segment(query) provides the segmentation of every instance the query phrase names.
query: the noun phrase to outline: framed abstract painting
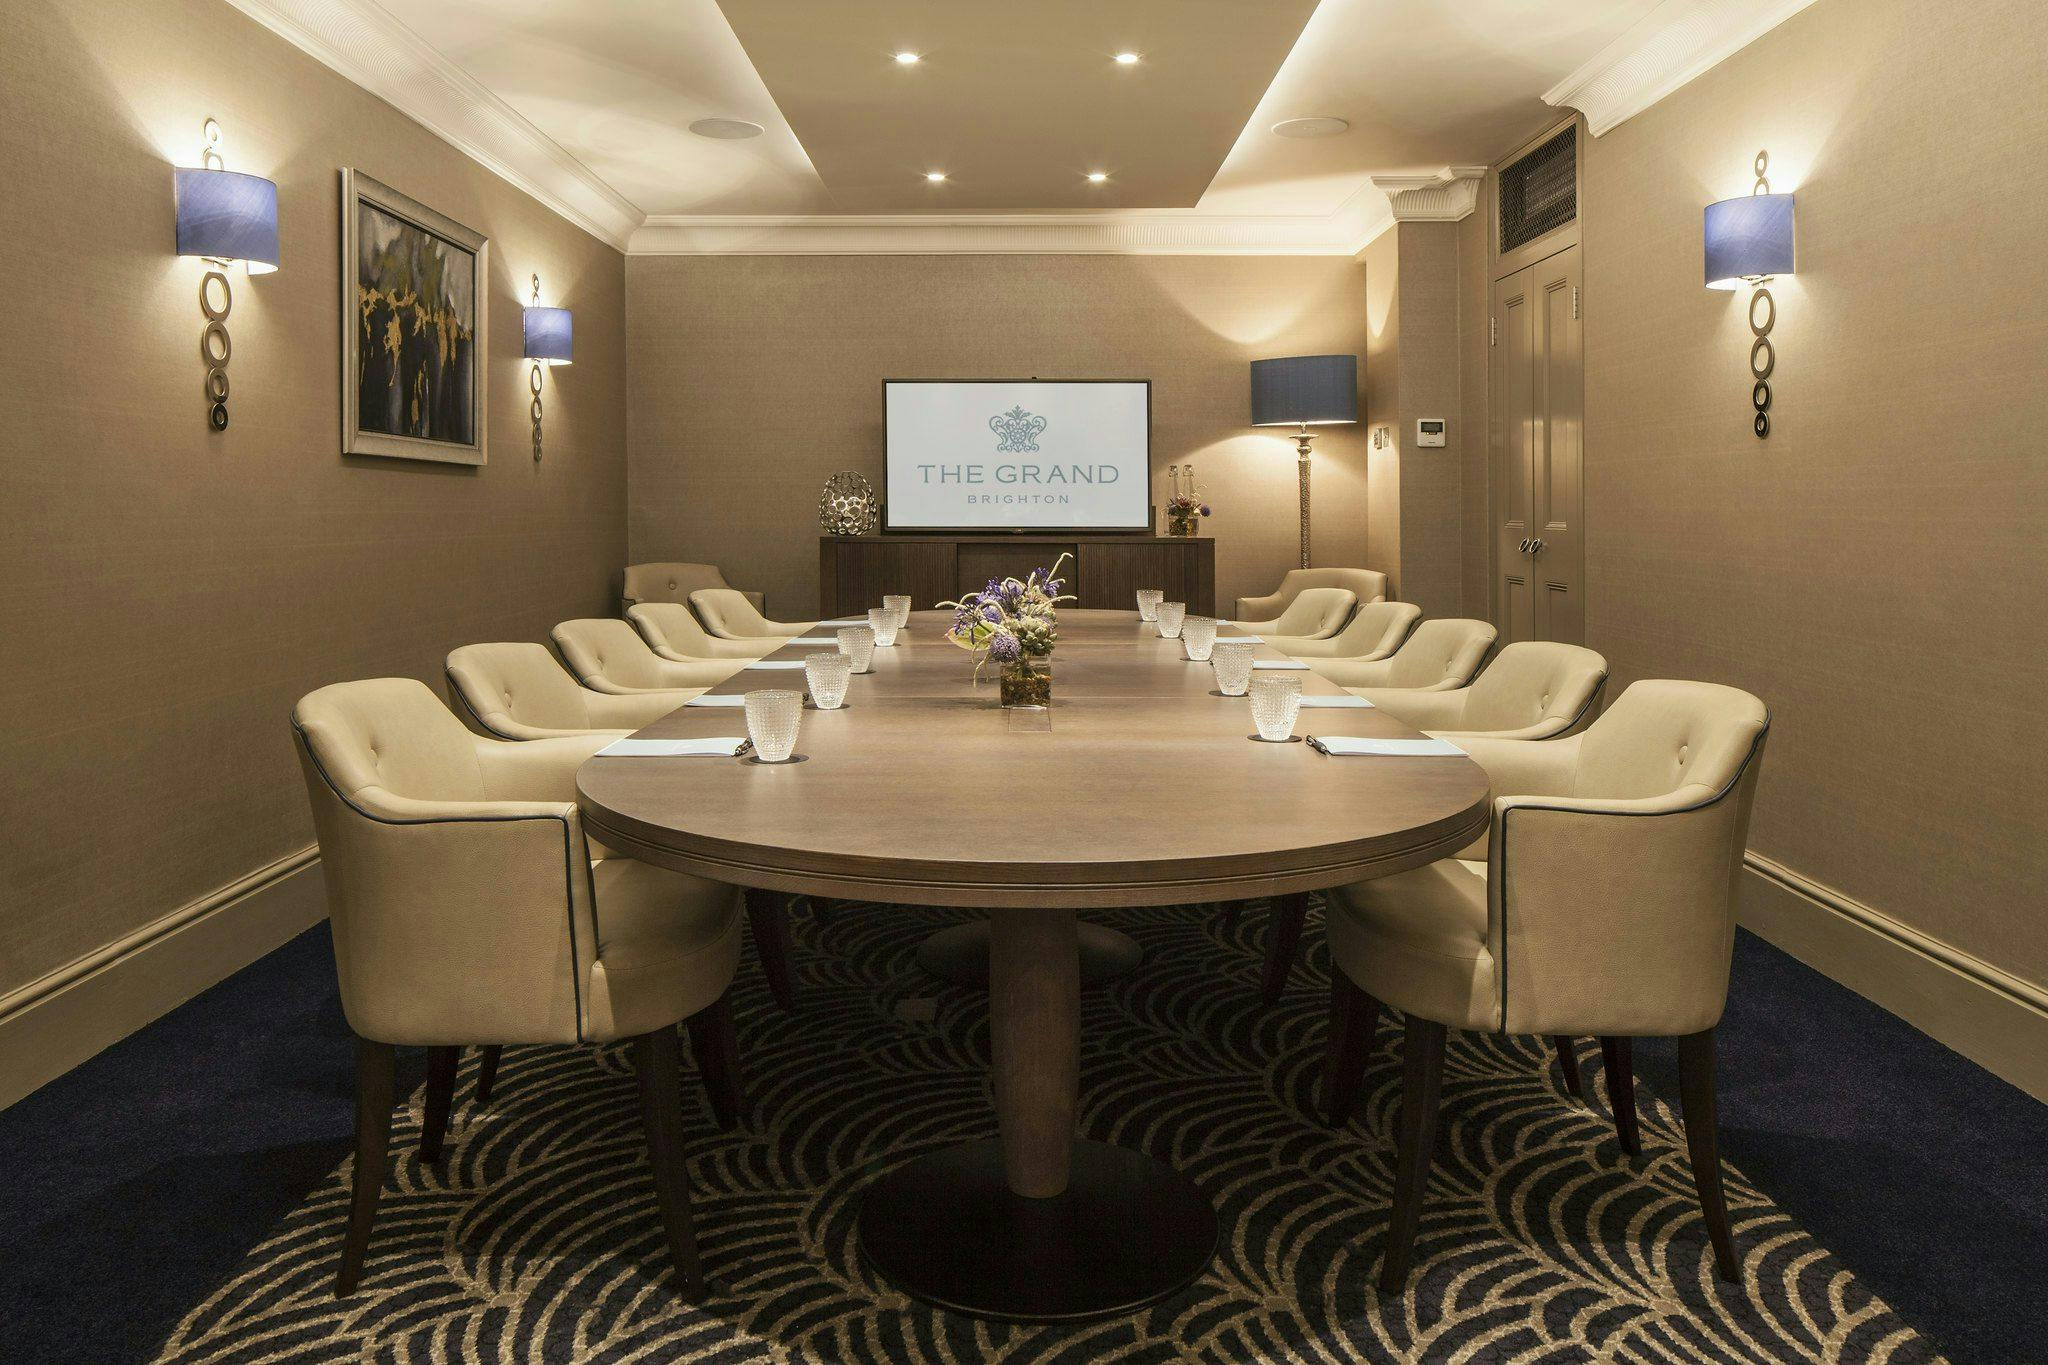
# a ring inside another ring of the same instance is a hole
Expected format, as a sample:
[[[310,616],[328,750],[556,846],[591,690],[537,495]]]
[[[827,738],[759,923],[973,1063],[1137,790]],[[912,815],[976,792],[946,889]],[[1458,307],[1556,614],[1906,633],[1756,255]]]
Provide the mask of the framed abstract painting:
[[[342,168],[343,453],[479,465],[486,463],[487,298],[489,275],[488,238],[359,172]]]

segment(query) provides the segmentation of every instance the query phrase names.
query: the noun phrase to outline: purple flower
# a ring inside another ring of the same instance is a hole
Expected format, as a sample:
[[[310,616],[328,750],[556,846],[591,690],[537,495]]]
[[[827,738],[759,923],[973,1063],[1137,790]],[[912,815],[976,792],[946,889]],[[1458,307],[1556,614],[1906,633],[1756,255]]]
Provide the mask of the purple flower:
[[[999,633],[991,638],[988,649],[989,656],[999,663],[1007,664],[1017,662],[1021,656],[1021,649],[1015,637],[1006,633]]]
[[[1211,508],[1206,504],[1202,504],[1199,509],[1201,516],[1206,517],[1211,516]]]

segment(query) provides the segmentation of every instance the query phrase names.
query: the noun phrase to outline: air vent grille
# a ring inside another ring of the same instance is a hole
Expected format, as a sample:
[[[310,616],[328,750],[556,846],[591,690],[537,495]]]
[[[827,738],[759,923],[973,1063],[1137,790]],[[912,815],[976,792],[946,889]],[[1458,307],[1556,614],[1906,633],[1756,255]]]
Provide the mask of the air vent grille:
[[[1506,253],[1576,219],[1576,129],[1568,128],[1503,170],[1499,177],[1499,250]]]

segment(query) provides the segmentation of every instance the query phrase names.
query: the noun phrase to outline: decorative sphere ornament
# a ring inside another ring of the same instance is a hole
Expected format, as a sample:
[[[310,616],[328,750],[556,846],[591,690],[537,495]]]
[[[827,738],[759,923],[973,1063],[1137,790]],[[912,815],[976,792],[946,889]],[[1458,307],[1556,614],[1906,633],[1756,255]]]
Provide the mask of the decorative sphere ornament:
[[[819,500],[820,529],[826,534],[844,536],[861,536],[874,534],[879,526],[879,507],[873,486],[868,479],[856,472],[843,471],[828,477]]]

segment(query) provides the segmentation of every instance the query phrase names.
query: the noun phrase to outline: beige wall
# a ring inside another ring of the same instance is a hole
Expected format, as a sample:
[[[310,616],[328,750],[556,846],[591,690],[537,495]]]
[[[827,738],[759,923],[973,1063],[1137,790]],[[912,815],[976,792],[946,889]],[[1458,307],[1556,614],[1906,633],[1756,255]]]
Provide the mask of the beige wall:
[[[2048,982],[2048,746],[2040,706],[2048,687],[2048,453],[2048,288],[2039,269],[2048,214],[2048,98],[2048,31],[2033,0],[1987,0],[1945,8],[1938,23],[1910,0],[1822,0],[1725,63],[1588,146],[1584,182],[1587,642],[1610,656],[1620,685],[1643,676],[1703,677],[1751,688],[1770,704],[1775,723],[1751,840],[1756,850],[1917,930],[2035,983]],[[1701,287],[1701,206],[1750,191],[1757,149],[1770,149],[1773,187],[1798,194],[1798,274],[1779,282],[1772,436],[1750,434],[1747,300]]]
[[[1494,215],[1493,177],[1487,176],[1474,212],[1458,224],[1459,409],[1451,429],[1461,470],[1462,594],[1461,615],[1477,619],[1492,619],[1492,535],[1490,529],[1488,387],[1490,382],[1491,234]]]
[[[1371,429],[1398,421],[1401,317],[1399,282],[1399,228],[1390,226],[1368,244],[1361,256],[1366,278],[1368,334],[1364,370],[1361,376],[1361,413],[1368,440],[1368,532],[1365,566],[1387,575],[1390,599],[1401,600],[1403,596],[1401,553],[1401,463],[1398,447],[1369,448]]]
[[[624,551],[623,258],[218,0],[70,0],[11,9],[0,62],[0,230],[14,264],[13,321],[0,340],[0,508],[0,640],[0,995],[312,841],[309,813],[288,736],[289,708],[306,689],[352,677],[407,673],[438,684],[443,654],[466,640],[541,639],[555,619],[605,610]],[[479,470],[339,456],[339,176],[349,163],[489,234],[493,251],[488,466]],[[234,283],[231,427],[211,434],[201,401],[199,262],[174,258],[171,163],[194,164],[203,117],[222,120],[230,167],[275,178],[281,198],[283,269]],[[517,311],[535,271],[551,299],[575,310],[578,362],[548,388],[546,463],[533,465]]]
[[[880,256],[868,257],[632,257],[628,263],[630,554],[637,561],[677,558],[717,562],[735,584],[767,591],[772,612],[799,618],[817,608],[817,493],[828,474],[849,468],[883,484],[882,379],[894,377],[1126,377],[1152,379],[1155,503],[1164,496],[1164,467],[1191,461],[1216,513],[1203,527],[1217,542],[1217,601],[1269,591],[1296,561],[1297,493],[1292,441],[1247,427],[1250,359],[1302,353],[1366,352],[1365,272],[1351,260],[1324,258],[1033,256]],[[1366,554],[1363,428],[1324,428],[1313,467],[1316,563],[1355,564]]]

